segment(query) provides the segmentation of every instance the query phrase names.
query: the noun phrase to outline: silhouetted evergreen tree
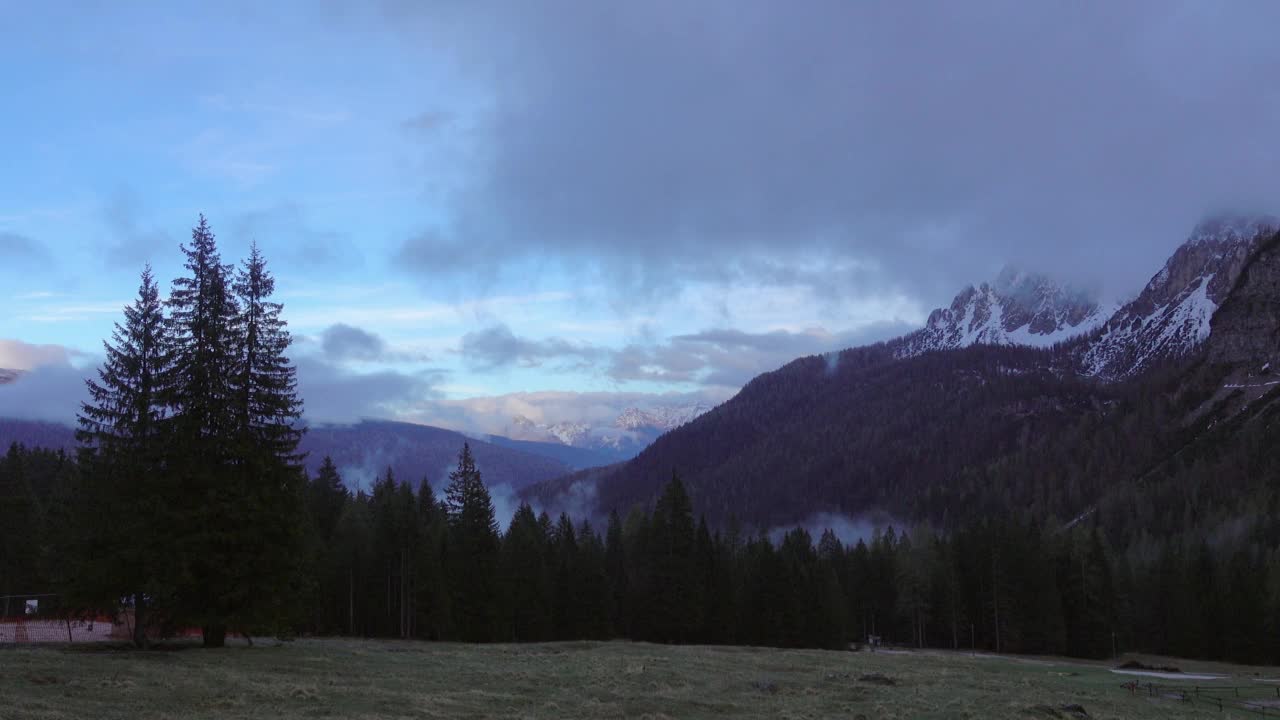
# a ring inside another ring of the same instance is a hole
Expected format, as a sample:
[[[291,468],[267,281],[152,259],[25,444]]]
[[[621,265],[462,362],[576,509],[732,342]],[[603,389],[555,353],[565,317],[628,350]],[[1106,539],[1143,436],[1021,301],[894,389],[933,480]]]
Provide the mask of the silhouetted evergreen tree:
[[[474,642],[491,640],[497,635],[497,579],[496,575],[499,544],[498,528],[490,495],[475,464],[468,444],[464,444],[456,469],[449,476],[450,482],[446,492],[450,530],[447,552],[450,584],[452,591],[452,620],[459,638]]]
[[[82,472],[72,511],[75,528],[64,540],[61,588],[68,602],[91,610],[114,609],[121,597],[130,596],[134,610],[134,645],[146,647],[151,604],[167,605],[172,591],[168,544],[156,520],[169,514],[164,478],[168,468],[163,423],[166,413],[162,382],[169,365],[169,344],[158,289],[148,265],[143,271],[136,301],[124,309],[124,323],[116,323],[111,342],[104,342],[105,359],[96,379],[86,380],[90,400],[81,406],[77,436],[81,444],[80,465]]]
[[[499,639],[521,642],[545,640],[552,637],[552,603],[547,566],[549,541],[528,503],[522,503],[513,516],[507,533],[503,540],[499,575],[503,589],[503,631]]]

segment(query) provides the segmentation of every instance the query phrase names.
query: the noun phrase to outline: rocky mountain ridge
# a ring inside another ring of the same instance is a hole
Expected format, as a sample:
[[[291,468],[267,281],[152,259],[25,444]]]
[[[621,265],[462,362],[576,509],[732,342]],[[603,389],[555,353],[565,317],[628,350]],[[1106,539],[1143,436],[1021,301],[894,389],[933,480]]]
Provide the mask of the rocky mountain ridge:
[[[633,456],[662,434],[685,424],[710,410],[709,406],[699,404],[658,406],[647,408],[627,407],[609,423],[596,423],[564,421],[553,423],[539,423],[520,415],[515,416],[505,435],[519,441],[557,442],[567,446],[601,452],[612,461],[624,460]]]
[[[1262,242],[1280,228],[1280,220],[1269,216],[1251,217],[1216,217],[1200,223],[1133,300],[1116,311],[1081,353],[1081,372],[1105,380],[1118,380],[1130,378],[1159,363],[1187,356],[1209,336],[1213,317],[1235,285],[1245,264]]]
[[[1049,346],[1088,333],[1106,321],[1110,312],[1089,292],[1057,283],[1044,274],[1024,272],[1007,266],[993,282],[967,287],[957,294],[949,308],[937,308],[930,315],[924,328],[893,341],[896,356],[904,358],[931,351],[957,349],[975,344]]]

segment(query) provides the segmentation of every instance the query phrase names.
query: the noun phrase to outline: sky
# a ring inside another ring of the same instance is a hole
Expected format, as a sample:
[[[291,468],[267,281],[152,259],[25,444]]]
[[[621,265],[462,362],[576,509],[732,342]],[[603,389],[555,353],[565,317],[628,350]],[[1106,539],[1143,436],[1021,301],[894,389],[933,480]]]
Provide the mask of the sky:
[[[968,284],[990,279],[1006,264],[1046,272],[1114,299],[1136,292],[1203,216],[1216,212],[1280,212],[1280,43],[1280,4],[1269,2],[893,2],[714,0],[442,2],[44,3],[0,1],[0,366],[31,371],[0,393],[0,414],[70,419],[83,375],[101,359],[101,347],[150,262],[164,286],[181,271],[179,246],[204,212],[228,261],[237,261],[256,240],[269,261],[291,330],[308,419],[324,422],[386,417],[499,433],[516,413],[538,421],[603,420],[626,406],[723,401],[752,377],[794,358],[903,334]]]

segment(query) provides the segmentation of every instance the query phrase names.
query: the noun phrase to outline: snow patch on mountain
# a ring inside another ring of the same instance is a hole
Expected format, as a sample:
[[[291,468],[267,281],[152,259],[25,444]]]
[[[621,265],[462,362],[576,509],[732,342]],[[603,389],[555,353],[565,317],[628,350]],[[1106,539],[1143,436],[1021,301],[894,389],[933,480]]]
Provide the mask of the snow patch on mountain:
[[[635,430],[645,428],[652,428],[665,432],[685,424],[710,410],[709,406],[699,404],[679,406],[665,406],[644,410],[634,407],[625,409],[616,419],[614,423],[615,427],[630,430]]]
[[[897,353],[899,357],[909,357],[930,351],[960,348],[978,344],[1049,346],[1086,333],[1102,325],[1110,315],[1111,308],[1100,304],[1087,292],[1059,284],[1042,274],[1025,272],[1006,267],[993,282],[968,287],[956,296],[949,308],[940,308],[931,313],[925,327],[900,339]]]
[[[631,457],[663,433],[685,424],[712,408],[702,404],[658,406],[648,408],[630,407],[625,409],[608,424],[565,421],[554,423],[539,423],[518,414],[505,432],[513,439],[555,442],[574,447],[607,451],[621,458]]]
[[[1080,367],[1084,374],[1107,380],[1118,380],[1133,376],[1158,363],[1183,357],[1206,340],[1210,332],[1210,320],[1232,289],[1243,267],[1262,239],[1278,231],[1280,220],[1269,216],[1217,216],[1201,222],[1134,299],[1118,309],[1104,325],[1101,334],[1083,350]]]

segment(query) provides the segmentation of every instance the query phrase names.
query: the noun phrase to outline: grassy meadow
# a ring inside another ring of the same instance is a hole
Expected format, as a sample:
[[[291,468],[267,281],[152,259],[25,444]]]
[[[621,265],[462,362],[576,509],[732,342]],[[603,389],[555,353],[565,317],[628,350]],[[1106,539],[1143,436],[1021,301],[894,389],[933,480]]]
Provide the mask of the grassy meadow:
[[[585,642],[524,645],[470,645],[377,640],[309,639],[280,644],[272,640],[210,651],[187,645],[142,652],[111,646],[11,646],[0,649],[0,719],[149,718],[527,718],[1052,718],[1085,717],[1063,706],[1080,705],[1090,718],[1253,718],[1258,714],[1125,691],[1120,685],[1136,678],[1109,673],[1110,665],[1052,659],[1008,658],[937,652],[869,653]],[[1259,698],[1274,696],[1276,670],[1192,663],[1180,663],[1184,670],[1233,673],[1231,679],[1198,683],[1257,686]]]

